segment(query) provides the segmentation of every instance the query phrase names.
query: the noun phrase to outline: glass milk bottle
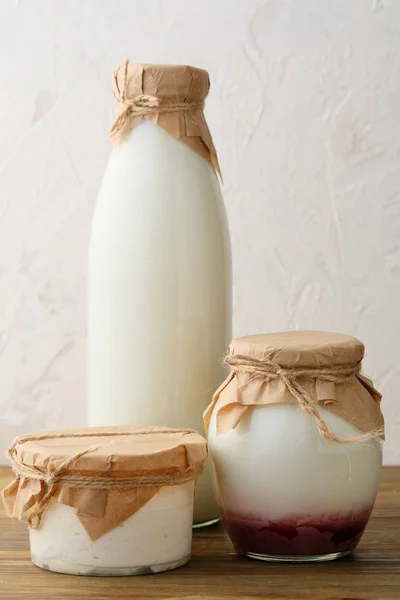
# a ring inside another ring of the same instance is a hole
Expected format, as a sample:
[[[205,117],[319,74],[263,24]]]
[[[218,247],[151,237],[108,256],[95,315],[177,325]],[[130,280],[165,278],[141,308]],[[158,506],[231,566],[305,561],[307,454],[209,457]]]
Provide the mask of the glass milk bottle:
[[[213,391],[225,376],[220,360],[229,341],[231,324],[231,266],[228,228],[217,175],[219,171],[218,160],[203,112],[203,104],[209,89],[209,80],[207,71],[187,66],[131,64],[127,62],[114,73],[114,93],[118,101],[119,115],[111,129],[113,148],[102,182],[94,215],[89,253],[88,314],[88,408],[89,425],[157,425],[203,431],[202,413],[209,402]],[[196,485],[194,524],[200,524],[216,520],[218,512],[207,470]]]

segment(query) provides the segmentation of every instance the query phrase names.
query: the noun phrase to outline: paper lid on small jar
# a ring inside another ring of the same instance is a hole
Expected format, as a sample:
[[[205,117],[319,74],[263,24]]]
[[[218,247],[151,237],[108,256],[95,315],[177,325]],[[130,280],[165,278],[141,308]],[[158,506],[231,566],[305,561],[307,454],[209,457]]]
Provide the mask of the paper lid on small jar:
[[[364,356],[364,345],[355,338],[344,334],[316,331],[289,331],[278,333],[253,335],[236,338],[230,344],[226,361],[231,367],[231,373],[216,392],[210,405],[204,413],[204,424],[207,432],[213,411],[217,409],[216,422],[218,435],[235,428],[250,406],[264,406],[297,403],[310,414],[314,413],[320,429],[329,441],[334,441],[335,436],[326,430],[326,424],[318,417],[318,404],[345,419],[372,437],[384,438],[384,421],[380,406],[381,395],[375,388],[371,380],[361,373],[361,362]]]
[[[262,359],[266,356],[284,368],[301,367],[314,368],[332,366],[340,366],[359,363],[364,358],[364,345],[357,339],[348,335],[337,333],[318,331],[288,331],[279,333],[251,335],[236,338],[231,342],[228,352],[232,355],[238,354]]]
[[[198,472],[206,456],[206,443],[203,437],[194,431],[156,427],[120,427],[109,427],[87,428],[56,431],[47,431],[16,438],[13,454],[17,460],[27,466],[45,472],[51,463],[53,469],[57,468],[60,464],[82,452],[82,456],[77,456],[69,466],[64,469],[64,473],[74,473],[89,472],[94,475],[106,473],[111,476],[136,475],[171,475],[186,475]]]
[[[179,485],[195,479],[200,475],[207,452],[205,439],[194,431],[154,427],[101,427],[37,433],[17,438],[8,451],[17,478],[3,492],[3,500],[7,515],[20,519],[27,513],[30,526],[34,528],[39,526],[42,515],[51,498],[77,509],[77,516],[93,541],[123,522],[143,506],[164,486]]]

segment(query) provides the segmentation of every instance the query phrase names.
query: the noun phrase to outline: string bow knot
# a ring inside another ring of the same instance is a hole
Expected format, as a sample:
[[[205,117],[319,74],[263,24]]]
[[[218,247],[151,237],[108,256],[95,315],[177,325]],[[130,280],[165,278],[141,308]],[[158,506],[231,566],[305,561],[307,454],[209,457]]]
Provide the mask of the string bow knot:
[[[267,357],[260,359],[238,354],[225,356],[224,362],[229,365],[234,373],[245,373],[249,376],[247,381],[258,380],[269,382],[278,379],[282,381],[289,393],[305,413],[310,415],[314,418],[320,434],[327,442],[336,443],[358,443],[380,438],[383,434],[382,428],[351,437],[342,437],[335,434],[320,415],[318,407],[318,401],[311,396],[309,385],[318,381],[340,384],[345,383],[361,373],[361,363],[340,366],[307,368],[303,367],[283,367],[273,360]]]

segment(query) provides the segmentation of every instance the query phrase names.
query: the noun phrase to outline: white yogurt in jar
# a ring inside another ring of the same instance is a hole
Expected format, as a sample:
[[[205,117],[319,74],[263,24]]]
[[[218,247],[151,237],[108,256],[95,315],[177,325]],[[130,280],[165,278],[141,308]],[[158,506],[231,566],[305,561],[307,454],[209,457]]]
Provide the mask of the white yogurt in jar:
[[[207,454],[206,440],[192,430],[152,427],[109,427],[39,432],[18,437],[7,451],[16,477],[2,492],[6,515],[21,520],[26,516],[29,526],[32,560],[36,565],[49,570],[80,575],[128,575],[154,573],[181,566],[189,560],[191,546],[195,481],[201,473]]]
[[[381,442],[374,439],[364,443],[346,444],[328,443],[321,438],[313,419],[293,403],[250,408],[235,428],[216,436],[216,423],[217,403],[211,419],[208,438],[209,451],[212,458],[216,491],[226,527],[235,546],[241,552],[257,555],[284,555],[289,554],[324,555],[350,552],[357,543],[367,522],[375,499],[382,460]],[[341,417],[319,406],[320,415],[336,435],[349,437],[361,434],[360,430]]]
[[[42,568],[57,572],[80,575],[138,575],[158,572],[179,567],[189,561],[191,552],[194,487],[194,480],[180,485],[164,487],[133,515],[119,526],[93,542],[77,517],[74,508],[52,501],[43,516],[39,529],[29,529],[32,562]]]

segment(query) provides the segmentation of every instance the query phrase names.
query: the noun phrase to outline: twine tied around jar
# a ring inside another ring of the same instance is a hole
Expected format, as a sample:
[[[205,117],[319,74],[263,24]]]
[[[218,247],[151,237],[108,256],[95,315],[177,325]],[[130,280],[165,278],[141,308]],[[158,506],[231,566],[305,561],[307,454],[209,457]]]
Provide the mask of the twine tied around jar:
[[[56,485],[60,484],[68,487],[85,488],[96,490],[106,490],[141,487],[158,487],[183,484],[197,478],[202,473],[202,465],[197,469],[192,469],[184,473],[155,475],[139,475],[128,477],[114,477],[105,475],[91,476],[62,473],[75,463],[81,457],[113,444],[115,440],[105,443],[90,446],[72,456],[65,459],[57,466],[50,462],[47,466],[47,471],[43,472],[31,466],[25,464],[17,458],[16,451],[17,446],[29,441],[38,441],[52,439],[71,438],[71,433],[29,435],[17,438],[7,451],[8,456],[12,462],[12,468],[17,480],[26,478],[40,481],[47,487],[46,492],[28,516],[28,523],[34,529],[39,527],[43,513],[51,499]],[[171,433],[170,429],[161,429],[156,432],[152,429],[144,429],[139,432],[98,432],[74,433],[73,438],[94,437],[114,437],[151,434],[158,433],[162,434]],[[181,429],[180,433],[194,433],[189,429]]]
[[[122,89],[120,89],[118,81],[119,67],[114,71],[114,85],[116,92],[114,90],[114,96],[118,102],[123,106],[122,111],[115,120],[110,129],[111,137],[114,143],[119,139],[121,132],[130,122],[133,117],[144,116],[156,113],[163,113],[185,111],[200,109],[203,110],[204,106],[204,101],[190,102],[167,103],[163,102],[160,98],[154,95],[144,94],[140,94],[131,99],[127,98],[128,86],[128,75],[129,59],[126,59],[124,65],[124,77]]]
[[[267,382],[279,379],[283,382],[287,390],[305,413],[310,415],[314,418],[319,432],[325,441],[332,443],[360,443],[381,438],[383,434],[383,427],[351,437],[343,437],[335,435],[320,415],[317,402],[313,400],[311,396],[304,386],[305,381],[321,381],[336,384],[346,383],[361,372],[361,364],[319,368],[290,367],[284,368],[274,361],[267,357],[260,359],[238,354],[233,355],[229,354],[224,359],[225,364],[229,365],[233,373],[248,373],[251,380],[259,380]]]

